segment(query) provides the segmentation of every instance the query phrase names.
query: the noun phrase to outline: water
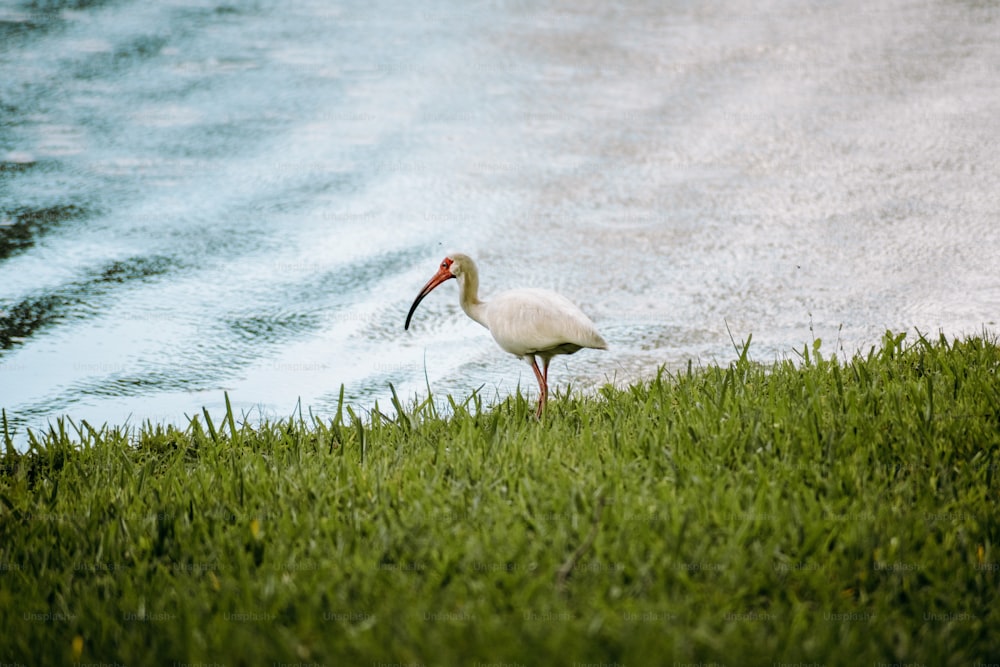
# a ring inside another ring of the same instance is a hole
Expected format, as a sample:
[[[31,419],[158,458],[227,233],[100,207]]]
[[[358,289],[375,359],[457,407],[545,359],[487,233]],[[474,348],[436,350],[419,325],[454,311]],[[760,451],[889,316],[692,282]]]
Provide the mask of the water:
[[[607,353],[588,351],[552,362],[552,381],[583,389],[641,379],[657,368],[733,358],[733,343],[753,334],[755,358],[787,357],[817,336],[827,351],[849,354],[877,343],[885,328],[957,336],[996,326],[1000,307],[1000,169],[997,158],[1000,133],[1000,7],[969,2],[801,3],[520,2],[342,3],[87,2],[0,3],[0,399],[18,436],[63,414],[95,423],[185,422],[185,415],[221,410],[225,391],[246,415],[288,416],[300,402],[322,417],[335,409],[340,389],[362,409],[386,401],[390,381],[405,397],[432,391],[463,397],[479,387],[488,401],[535,382],[527,365],[505,354],[459,309],[453,283],[423,302],[408,333],[401,329],[408,305],[447,251],[467,251],[480,263],[484,293],[517,285],[557,288],[588,311],[613,348]]]

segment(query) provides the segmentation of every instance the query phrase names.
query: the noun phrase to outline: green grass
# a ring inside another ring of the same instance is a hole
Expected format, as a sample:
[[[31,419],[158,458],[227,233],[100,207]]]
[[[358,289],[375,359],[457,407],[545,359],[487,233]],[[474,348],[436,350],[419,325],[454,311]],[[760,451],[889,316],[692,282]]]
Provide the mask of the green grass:
[[[430,400],[362,421],[349,407],[325,421],[296,418],[251,429],[229,414],[214,424],[207,413],[183,428],[147,425],[138,434],[62,422],[20,455],[9,444],[0,471],[0,662],[34,665],[110,662],[128,665],[313,663],[331,665],[563,665],[601,663],[632,667],[678,663],[871,665],[879,662],[970,666],[1000,657],[1000,479],[1000,350],[991,337],[913,341],[887,334],[881,347],[847,361],[823,358],[816,343],[799,358],[763,365],[749,361],[746,347],[729,367],[688,368],[627,389],[603,388],[596,396],[553,396],[543,422],[534,421],[531,400],[518,394],[485,409],[476,395],[440,418]]]

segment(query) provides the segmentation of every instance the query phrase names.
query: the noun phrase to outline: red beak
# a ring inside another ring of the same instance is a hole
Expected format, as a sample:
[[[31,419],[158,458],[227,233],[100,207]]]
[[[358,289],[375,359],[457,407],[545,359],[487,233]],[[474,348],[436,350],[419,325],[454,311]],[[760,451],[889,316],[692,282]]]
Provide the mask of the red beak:
[[[446,266],[442,266],[438,271],[421,290],[410,308],[405,322],[404,329],[408,330],[413,313],[424,298],[439,285],[455,277]]]

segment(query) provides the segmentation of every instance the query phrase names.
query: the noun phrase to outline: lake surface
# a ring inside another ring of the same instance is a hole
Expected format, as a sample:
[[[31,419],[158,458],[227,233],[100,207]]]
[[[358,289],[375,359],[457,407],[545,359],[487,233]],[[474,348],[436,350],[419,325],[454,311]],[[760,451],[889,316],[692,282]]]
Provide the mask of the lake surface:
[[[487,402],[536,383],[528,365],[502,352],[458,307],[455,283],[443,286],[423,302],[408,333],[402,327],[408,306],[447,252],[464,250],[479,262],[483,293],[519,286],[556,288],[591,314],[612,350],[583,352],[553,361],[551,382],[581,390],[646,378],[658,367],[729,361],[734,344],[753,334],[752,356],[764,361],[790,356],[817,337],[827,352],[849,354],[876,345],[885,329],[955,336],[997,329],[1000,296],[1000,6],[974,2],[719,2],[429,2],[106,2],[0,2],[0,399],[18,439],[64,415],[95,424],[186,423],[185,415],[222,411],[225,391],[248,418],[290,416],[298,403],[322,418],[335,410],[342,383],[352,405],[388,408],[389,382],[404,396],[482,393]]]

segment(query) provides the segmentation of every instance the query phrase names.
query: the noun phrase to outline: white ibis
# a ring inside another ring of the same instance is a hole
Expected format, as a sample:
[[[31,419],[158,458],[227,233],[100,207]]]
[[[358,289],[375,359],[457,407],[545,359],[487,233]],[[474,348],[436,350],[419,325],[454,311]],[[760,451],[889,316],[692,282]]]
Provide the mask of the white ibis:
[[[563,296],[550,290],[529,288],[511,290],[500,293],[489,302],[481,302],[478,297],[479,278],[476,265],[470,257],[457,253],[443,259],[437,272],[420,291],[407,314],[404,329],[408,329],[414,312],[422,300],[439,285],[453,278],[458,280],[460,291],[460,306],[469,317],[488,329],[502,349],[529,362],[539,384],[540,394],[536,416],[541,417],[547,398],[547,375],[549,363],[552,357],[559,354],[572,354],[583,348],[607,349],[607,345],[590,319],[574,304]],[[536,357],[542,360],[541,371]]]

